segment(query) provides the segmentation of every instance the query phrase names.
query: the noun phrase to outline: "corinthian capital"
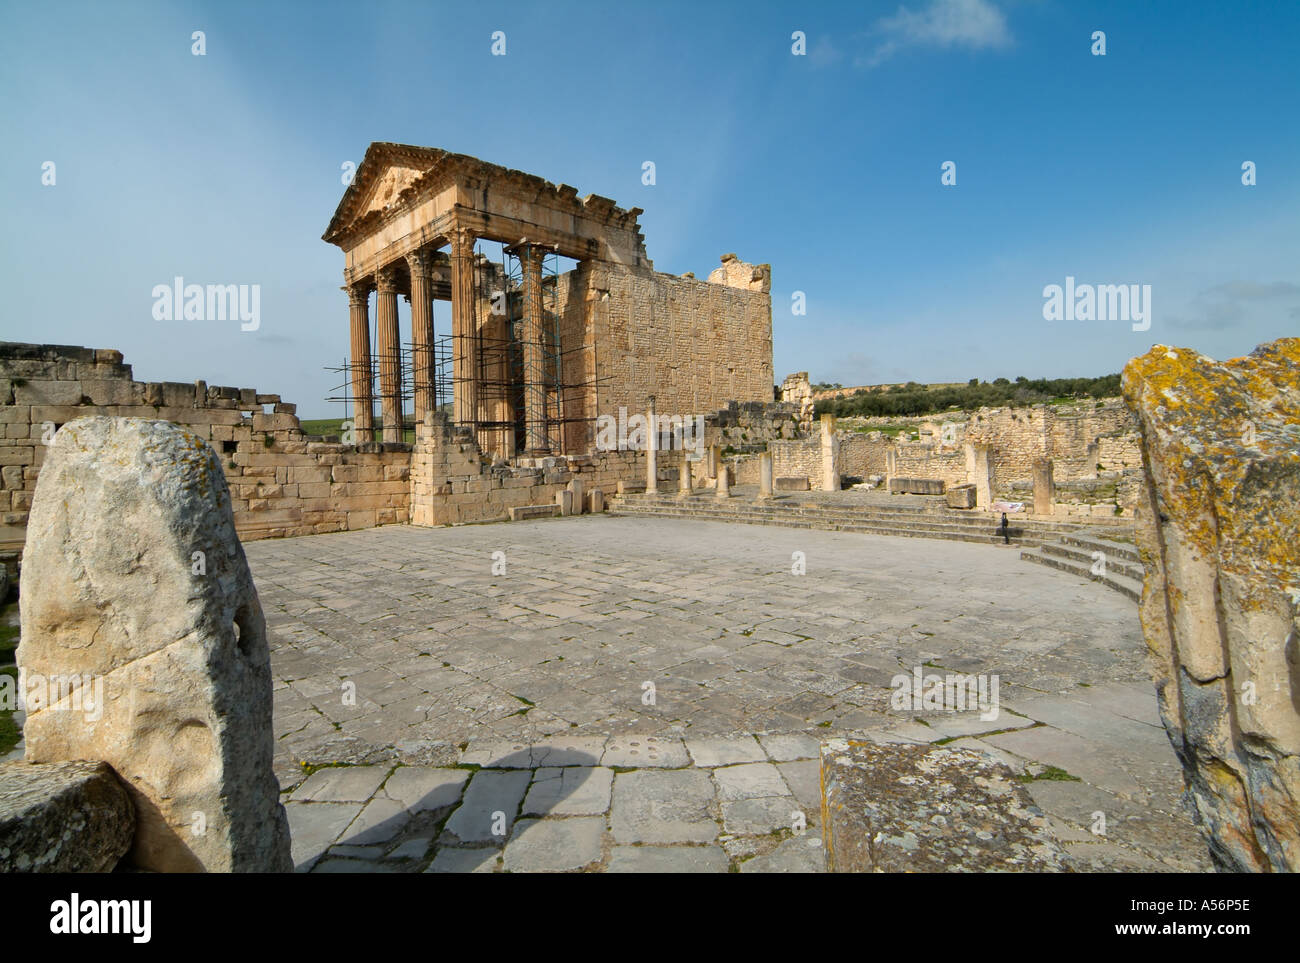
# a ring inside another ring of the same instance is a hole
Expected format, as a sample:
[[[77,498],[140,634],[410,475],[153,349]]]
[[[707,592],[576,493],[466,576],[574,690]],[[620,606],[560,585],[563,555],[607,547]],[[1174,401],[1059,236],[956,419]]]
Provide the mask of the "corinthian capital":
[[[397,270],[395,265],[391,264],[381,268],[376,272],[377,288],[380,294],[393,293],[397,293]]]
[[[419,277],[427,279],[431,276],[432,268],[432,252],[422,248],[405,254],[405,258],[412,277]]]

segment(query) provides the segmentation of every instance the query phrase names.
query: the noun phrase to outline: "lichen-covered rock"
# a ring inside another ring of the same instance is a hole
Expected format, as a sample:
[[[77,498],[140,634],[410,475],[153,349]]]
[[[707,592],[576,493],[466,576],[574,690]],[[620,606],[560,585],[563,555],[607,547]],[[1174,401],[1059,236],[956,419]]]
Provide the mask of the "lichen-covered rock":
[[[0,765],[0,872],[111,872],[131,846],[135,822],[134,811],[127,793],[109,766],[103,762],[73,761],[35,765],[21,761]]]
[[[1220,868],[1237,871],[1300,870],[1300,424],[1300,339],[1283,339],[1257,348],[1250,356],[1220,363],[1189,349],[1158,346],[1125,366],[1122,391],[1140,420],[1146,483],[1137,526],[1137,538],[1146,573],[1141,612],[1144,634],[1153,658],[1160,711],[1206,830],[1212,857]]]
[[[169,422],[118,418],[88,418],[71,421],[54,436],[42,466],[28,524],[21,583],[23,603],[18,663],[29,679],[50,680],[48,704],[29,705],[24,729],[27,762],[100,759],[111,764],[131,792],[139,820],[131,860],[141,868],[162,871],[289,871],[288,828],[272,768],[273,741],[270,663],[263,616],[232,517],[229,492],[216,456],[203,439]]]
[[[1065,854],[1050,833],[1046,816],[1038,809],[1010,767],[987,754],[971,749],[921,745],[880,745],[859,740],[834,739],[822,745],[821,761],[823,837],[828,869],[833,872],[1057,872],[1065,870]]]

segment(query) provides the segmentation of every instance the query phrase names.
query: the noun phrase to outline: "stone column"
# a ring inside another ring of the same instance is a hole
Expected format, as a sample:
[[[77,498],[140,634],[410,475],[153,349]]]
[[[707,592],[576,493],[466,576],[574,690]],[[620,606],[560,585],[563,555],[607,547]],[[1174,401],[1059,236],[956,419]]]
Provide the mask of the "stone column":
[[[768,499],[773,497],[773,455],[769,452],[762,452],[759,456],[760,491],[758,497],[762,499]]]
[[[657,492],[657,456],[658,440],[657,423],[654,404],[654,396],[650,396],[647,413],[646,446],[647,479],[646,484],[646,490],[648,494]]]
[[[383,418],[383,442],[401,442],[403,438],[401,393],[402,389],[400,348],[397,301],[396,270],[390,265],[377,271],[378,296],[377,301],[377,345],[381,390],[381,410]]]
[[[683,448],[679,479],[679,495],[683,498],[688,498],[692,493],[692,464],[688,457],[689,451]]]
[[[823,414],[820,421],[822,462],[822,491],[840,491],[839,458],[839,442],[836,432],[836,417],[832,414]]]
[[[546,420],[546,397],[542,284],[542,250],[532,245],[525,245],[521,252],[524,298],[523,350],[525,421],[527,432],[526,443],[529,454],[546,455],[550,452]]]
[[[432,265],[429,251],[418,250],[405,255],[411,278],[411,309],[413,354],[412,359],[415,418],[422,422],[429,411],[435,407],[432,352],[433,336],[431,278]]]
[[[729,487],[729,472],[725,459],[719,458],[717,465],[717,483],[715,493],[718,498],[726,498],[730,496]]]
[[[976,509],[989,510],[992,503],[990,460],[989,446],[985,444],[968,444],[966,449],[969,477],[968,481],[976,486]]]
[[[705,475],[706,479],[713,481],[715,486],[718,471],[719,457],[719,446],[714,445],[706,447],[706,458]]]
[[[451,275],[454,397],[454,421],[459,425],[472,425],[478,422],[478,387],[479,365],[476,323],[474,279],[474,235],[468,230],[457,228],[451,232]]]
[[[373,420],[373,391],[370,350],[370,335],[368,309],[369,284],[363,282],[344,287],[349,294],[351,337],[351,385],[354,407],[354,433],[359,444],[374,441]]]
[[[1052,459],[1038,458],[1033,461],[1033,482],[1034,514],[1039,515],[1053,515],[1054,490],[1053,465]]]

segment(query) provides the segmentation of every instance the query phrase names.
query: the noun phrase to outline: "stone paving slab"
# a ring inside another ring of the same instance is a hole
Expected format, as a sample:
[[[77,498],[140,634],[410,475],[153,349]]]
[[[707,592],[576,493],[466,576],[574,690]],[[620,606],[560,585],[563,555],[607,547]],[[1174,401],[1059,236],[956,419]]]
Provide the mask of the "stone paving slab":
[[[510,872],[557,872],[580,869],[601,860],[602,842],[605,832],[605,819],[597,817],[569,818],[521,819],[516,825],[514,832],[504,851],[504,866]]]
[[[525,800],[522,812],[526,815],[598,815],[609,811],[614,771],[605,767],[572,767],[561,768],[540,768],[535,771],[532,785]]]
[[[606,871],[613,873],[727,873],[730,863],[727,853],[715,846],[615,846]]]
[[[713,777],[717,784],[720,798],[724,800],[734,800],[793,795],[773,763],[748,763],[713,769]]]
[[[684,770],[664,771],[645,770],[619,774],[615,777],[610,822],[615,840],[619,843],[700,843],[713,841],[718,834],[718,827],[710,811],[714,798],[713,785],[707,773],[701,770]]]
[[[461,806],[450,817],[444,831],[454,842],[504,844],[531,778],[529,771],[501,771],[484,769],[474,774],[464,795]]]

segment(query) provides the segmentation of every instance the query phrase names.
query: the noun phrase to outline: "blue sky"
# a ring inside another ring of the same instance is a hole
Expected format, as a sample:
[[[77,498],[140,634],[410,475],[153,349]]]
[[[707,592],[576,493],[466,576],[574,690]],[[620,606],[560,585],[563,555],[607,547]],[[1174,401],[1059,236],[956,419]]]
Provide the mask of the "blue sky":
[[[650,255],[659,271],[708,273],[726,251],[772,265],[775,369],[848,384],[1107,374],[1155,343],[1186,345],[1223,359],[1300,328],[1300,4],[1035,0],[912,0],[846,4],[682,3],[60,3],[0,7],[0,212],[6,300],[0,338],[120,348],[140,379],[223,383],[280,393],[307,417],[341,414],[324,401],[348,342],[341,251],[319,240],[343,192],[340,168],[377,139],[448,148],[639,206]],[[261,284],[261,325],[153,320],[151,290],[179,275],[194,283]],[[1152,285],[1152,327],[1139,333],[1126,321],[1044,321],[1044,285],[1078,283]],[[1091,55],[1093,30],[1106,31],[1106,56]],[[506,32],[506,56],[490,54],[494,30]],[[939,183],[944,161],[957,164],[956,186]],[[191,54],[193,30],[206,32],[206,55]],[[1242,162],[1255,162],[1257,185],[1242,185]],[[805,292],[807,315],[791,313],[792,292]],[[807,55],[792,55],[793,31],[805,32]],[[656,163],[656,184],[641,184],[643,161]],[[56,163],[56,184],[41,185],[43,162]]]

